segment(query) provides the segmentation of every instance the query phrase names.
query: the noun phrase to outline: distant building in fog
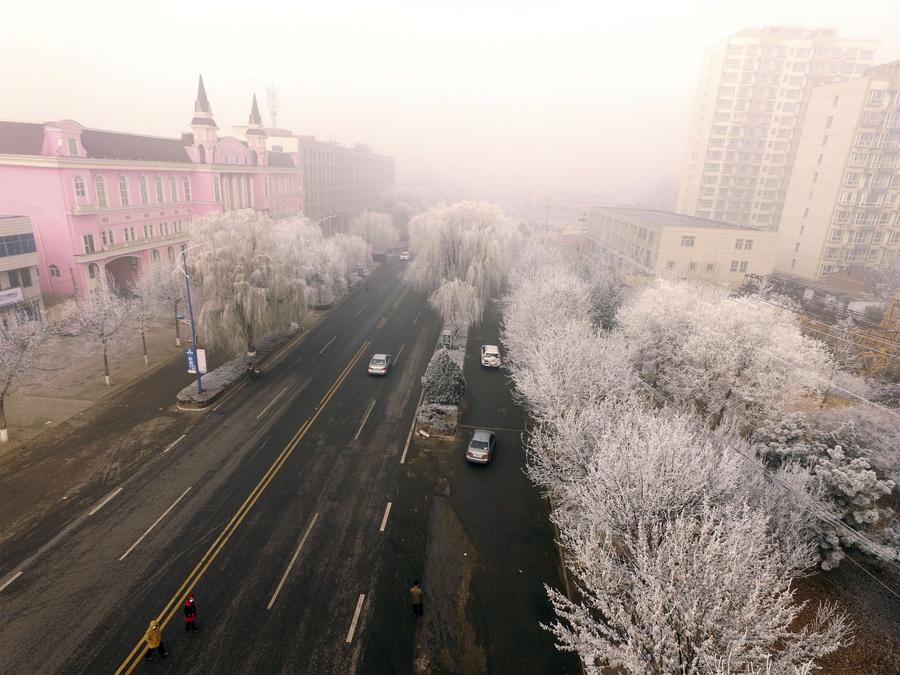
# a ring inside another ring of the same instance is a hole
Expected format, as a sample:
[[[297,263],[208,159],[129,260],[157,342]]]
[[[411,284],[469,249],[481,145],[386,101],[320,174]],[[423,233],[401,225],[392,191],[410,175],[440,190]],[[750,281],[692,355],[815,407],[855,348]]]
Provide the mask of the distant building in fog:
[[[861,77],[816,89],[810,99],[805,125],[800,139],[781,222],[781,240],[776,265],[777,270],[811,279],[849,268],[878,267],[900,255],[900,60],[870,68]]]
[[[394,188],[395,180],[395,163],[393,158],[377,154],[367,145],[359,143],[349,146],[317,140],[314,136],[299,135],[284,129],[265,128],[266,147],[273,150],[295,153],[299,157],[305,185],[304,198],[304,214],[316,221],[328,218],[322,225],[327,232],[345,228],[351,216],[367,209],[376,208],[384,194]],[[239,126],[234,129],[238,135],[246,133],[246,127]]]
[[[729,224],[692,216],[648,209],[599,207],[592,209],[587,215],[585,232],[588,250],[593,247],[611,253],[628,264],[647,274],[664,277],[697,279],[719,285],[737,287],[748,273],[763,275],[772,273],[776,252],[777,232]]]
[[[792,164],[810,95],[814,87],[858,77],[872,61],[879,42],[871,40],[839,39],[833,29],[808,30],[788,27],[767,27],[740,31],[710,48],[704,58],[682,170],[676,210],[682,213],[743,225],[761,226],[778,229]]]
[[[302,177],[299,155],[267,149],[255,96],[252,103],[246,142],[233,137],[220,137],[201,77],[189,132],[177,139],[92,129],[71,120],[42,123],[0,122],[0,212],[28,215],[34,225],[40,269],[40,284],[42,292],[66,295],[89,292],[109,275],[120,288],[131,282],[144,264],[164,260],[171,263],[189,237],[188,224],[194,216],[251,207],[278,217],[302,212]]]

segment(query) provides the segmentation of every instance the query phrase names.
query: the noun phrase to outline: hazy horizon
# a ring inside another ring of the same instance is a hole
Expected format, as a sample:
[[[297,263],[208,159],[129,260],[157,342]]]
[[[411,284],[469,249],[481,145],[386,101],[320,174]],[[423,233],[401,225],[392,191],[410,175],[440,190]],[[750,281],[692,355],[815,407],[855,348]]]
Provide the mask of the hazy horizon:
[[[68,118],[90,127],[174,137],[189,128],[198,75],[201,71],[221,135],[233,135],[233,126],[246,123],[254,91],[268,126],[267,86],[274,83],[279,92],[278,127],[346,144],[365,143],[397,160],[399,182],[466,190],[470,193],[598,194],[619,202],[650,201],[677,185],[684,140],[703,51],[711,44],[743,28],[770,25],[837,28],[839,37],[881,39],[877,62],[900,58],[900,3],[882,0],[858,3],[761,1],[749,7],[740,2],[657,2],[606,8],[599,3],[457,3],[443,8],[398,1],[385,8],[353,3],[299,7],[260,2],[248,7],[195,2],[187,14],[171,1],[153,3],[151,12],[133,13],[105,0],[88,5],[44,1],[0,12],[10,30],[0,52],[5,68],[0,75],[5,98],[0,119],[39,122]]]

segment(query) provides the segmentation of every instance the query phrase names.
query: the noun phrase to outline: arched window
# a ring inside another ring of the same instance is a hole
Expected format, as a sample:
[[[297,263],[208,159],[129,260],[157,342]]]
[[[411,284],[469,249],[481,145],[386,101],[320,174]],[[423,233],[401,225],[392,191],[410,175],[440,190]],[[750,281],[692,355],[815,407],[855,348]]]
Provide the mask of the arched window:
[[[95,188],[97,196],[97,202],[99,207],[104,208],[108,207],[106,192],[105,180],[103,176],[97,176],[95,179]]]
[[[160,255],[158,250],[154,249],[151,251],[152,262],[157,263],[161,262],[160,261]]]
[[[174,250],[171,246],[167,248],[167,252],[168,260],[173,263],[175,257]]]
[[[214,198],[216,202],[221,202],[221,186],[220,179],[217,175],[214,178]]]
[[[49,265],[49,273],[51,277],[60,277],[60,271],[58,266],[56,265]]]
[[[139,180],[141,203],[145,205],[149,203],[148,188],[148,184],[146,176],[140,176]]]
[[[176,180],[174,176],[170,176],[169,181],[170,194],[172,202],[178,202],[177,185]]]
[[[86,188],[84,178],[80,175],[76,175],[74,178],[74,189],[76,197],[86,197]]]
[[[97,264],[91,263],[88,268],[88,275],[90,279],[95,280],[99,278],[99,268]]]
[[[155,186],[156,198],[158,203],[164,203],[163,186],[163,182],[161,176],[155,176]]]
[[[199,148],[199,159],[200,163],[206,163],[206,153],[204,145],[200,145]]]
[[[121,206],[129,206],[129,199],[127,178],[124,175],[119,177],[118,183],[120,194]]]
[[[191,191],[190,180],[188,176],[183,176],[183,189],[184,197],[185,201],[191,201]]]

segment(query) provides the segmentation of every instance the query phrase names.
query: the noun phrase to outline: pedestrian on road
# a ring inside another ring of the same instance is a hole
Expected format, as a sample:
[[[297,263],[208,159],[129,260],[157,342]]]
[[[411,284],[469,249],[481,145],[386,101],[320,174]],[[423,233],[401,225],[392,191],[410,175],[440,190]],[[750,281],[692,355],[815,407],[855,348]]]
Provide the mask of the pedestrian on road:
[[[153,657],[153,652],[158,648],[161,658],[166,658],[167,652],[161,638],[161,629],[155,619],[150,621],[149,626],[145,634],[145,639],[148,648],[144,659],[150,661]]]
[[[197,632],[197,619],[198,615],[195,601],[193,595],[189,594],[185,601],[183,609],[185,621],[185,630]]]
[[[413,612],[414,616],[423,616],[423,592],[418,580],[415,580],[409,591],[412,604]]]

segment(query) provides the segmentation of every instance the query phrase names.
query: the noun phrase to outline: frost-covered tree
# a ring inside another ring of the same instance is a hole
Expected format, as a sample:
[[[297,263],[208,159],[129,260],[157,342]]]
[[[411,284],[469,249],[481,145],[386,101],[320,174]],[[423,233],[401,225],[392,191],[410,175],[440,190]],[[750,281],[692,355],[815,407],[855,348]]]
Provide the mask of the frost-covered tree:
[[[130,317],[140,335],[142,346],[144,363],[148,365],[149,359],[146,338],[146,333],[161,313],[157,290],[161,284],[163,274],[159,265],[150,264],[144,267],[128,288],[128,300],[130,307]]]
[[[715,428],[727,421],[739,429],[748,429],[760,420],[774,416],[811,395],[820,396],[832,370],[832,363],[822,344],[801,334],[796,318],[790,313],[751,298],[736,298],[686,282],[660,281],[642,292],[616,315],[621,333],[632,351],[632,363],[646,381],[670,399],[689,408]]]
[[[474,287],[470,284],[459,279],[453,279],[442,283],[429,297],[429,304],[440,314],[444,325],[449,326],[454,336],[465,333],[469,327],[480,322],[483,310],[482,303]]]
[[[472,202],[460,202],[455,204],[435,207],[411,219],[409,224],[411,263],[407,269],[408,278],[419,288],[429,291],[436,289],[445,281],[457,279],[468,282],[475,288],[482,303],[498,292],[509,268],[516,229],[513,223],[497,205]]]
[[[45,323],[23,309],[15,309],[4,314],[0,320],[0,442],[7,442],[9,438],[5,408],[6,396],[16,384],[36,375],[42,371],[47,370],[44,359],[50,334]]]
[[[432,197],[419,191],[403,188],[398,188],[383,196],[381,203],[381,210],[390,214],[393,222],[402,240],[408,238],[408,223],[412,217],[426,210],[430,204],[434,201]]]
[[[624,266],[611,256],[597,256],[589,261],[588,279],[589,287],[588,298],[590,318],[597,327],[608,331],[616,326],[616,315],[619,309],[628,299],[631,295],[631,289],[627,282]]]
[[[113,279],[109,278],[90,291],[87,297],[77,296],[64,311],[64,316],[60,322],[57,329],[60,334],[66,336],[83,336],[87,338],[85,345],[88,355],[95,355],[99,349],[103,357],[104,379],[107,386],[112,385],[109,364],[109,354],[123,345],[126,339],[124,330],[129,320],[129,303],[117,292]]]
[[[371,211],[365,211],[352,218],[348,230],[348,234],[355,235],[364,240],[372,252],[385,252],[389,249],[395,247],[399,241],[399,232],[393,224],[390,214]]]
[[[466,383],[462,372],[459,367],[450,357],[445,348],[435,352],[426,368],[424,376],[425,401],[430,404],[455,405],[460,402],[465,391]]]
[[[357,236],[340,233],[324,239],[314,231],[304,231],[298,235],[297,245],[299,254],[298,263],[304,280],[310,290],[313,302],[318,305],[326,305],[345,294],[349,289],[351,277],[355,275],[357,266],[365,263],[368,256],[365,241]]]
[[[189,273],[201,292],[201,303],[195,315],[205,342],[233,349],[243,349],[249,354],[255,353],[257,339],[275,330],[287,328],[293,323],[302,321],[307,307],[307,286],[302,276],[303,241],[300,237],[298,223],[288,220],[275,221],[258,211],[244,210],[209,215],[195,222],[192,228],[192,240],[203,244],[192,251],[189,263]]]
[[[181,260],[180,255],[174,266],[158,264],[158,268],[155,281],[154,294],[163,316],[172,320],[174,325],[176,346],[181,346],[179,310],[186,305],[186,287],[184,275],[181,269]]]

